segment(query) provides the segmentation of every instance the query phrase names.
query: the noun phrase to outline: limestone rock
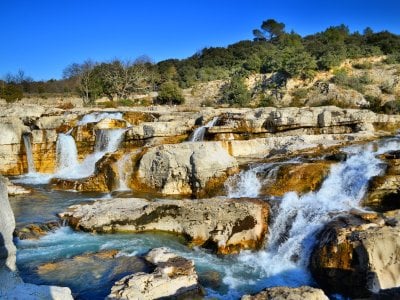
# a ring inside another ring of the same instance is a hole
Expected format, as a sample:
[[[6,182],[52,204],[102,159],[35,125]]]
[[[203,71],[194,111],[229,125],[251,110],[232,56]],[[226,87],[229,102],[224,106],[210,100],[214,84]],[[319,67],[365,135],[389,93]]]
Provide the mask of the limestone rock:
[[[400,151],[392,151],[382,155],[381,157],[387,165],[387,167],[384,174],[375,177],[370,181],[368,189],[368,193],[363,202],[363,205],[371,207],[380,211],[384,211],[396,209],[400,208]]]
[[[73,299],[69,288],[65,288],[53,286],[43,286],[24,283],[17,273],[16,262],[16,249],[13,243],[12,233],[13,233],[15,226],[15,219],[8,200],[6,184],[4,178],[0,175],[0,261],[0,298],[6,300],[22,299],[33,300],[44,299],[67,300]]]
[[[302,286],[297,288],[283,287],[278,287],[268,288],[254,295],[250,296],[251,295],[246,295],[241,298],[243,300],[301,300],[305,299],[310,300],[327,300],[329,299],[324,293],[321,289],[314,288],[307,286]]]
[[[140,272],[132,275],[129,275],[116,282],[112,288],[110,295],[105,299],[157,299],[165,297],[174,297],[189,293],[200,296],[201,292],[197,274],[195,270],[193,261],[178,256],[170,252],[165,248],[157,248],[150,251],[146,258],[152,263],[156,265],[154,272],[149,274]]]
[[[71,206],[67,212],[59,214],[61,218],[66,219],[73,228],[86,231],[99,232],[131,232],[160,231],[170,232],[184,235],[192,245],[197,245],[209,248],[219,253],[233,253],[238,252],[242,249],[259,249],[263,244],[267,229],[269,208],[266,202],[259,200],[232,200],[221,198],[216,198],[196,200],[165,200],[149,201],[137,198],[118,198],[109,200],[100,200],[91,204]]]
[[[137,179],[141,185],[137,189],[146,189],[166,194],[176,194],[189,195],[215,188],[221,185],[228,175],[238,171],[238,166],[236,161],[219,143],[207,142],[201,143],[185,143],[173,145],[163,145],[151,148],[144,154],[140,161],[137,175]]]
[[[299,194],[302,194],[311,191],[317,190],[320,186],[325,178],[328,174],[332,163],[328,161],[321,161],[317,162],[282,165],[278,170],[275,181],[262,188],[261,193],[276,196],[282,196],[288,192],[293,191]]]
[[[379,222],[373,222],[354,215],[337,218],[327,224],[318,236],[318,243],[311,256],[310,265],[311,271],[318,284],[326,291],[330,293],[338,293],[355,298],[369,297],[373,293],[377,293],[381,290],[388,289],[400,286],[400,226],[386,226]]]
[[[45,235],[50,231],[54,231],[60,227],[62,225],[57,221],[50,221],[43,224],[30,224],[25,226],[21,228],[16,228],[14,231],[14,236],[18,237],[20,240],[29,239],[37,239]]]
[[[21,186],[15,184],[6,178],[5,179],[7,186],[8,195],[10,196],[23,195],[32,193],[32,191]]]

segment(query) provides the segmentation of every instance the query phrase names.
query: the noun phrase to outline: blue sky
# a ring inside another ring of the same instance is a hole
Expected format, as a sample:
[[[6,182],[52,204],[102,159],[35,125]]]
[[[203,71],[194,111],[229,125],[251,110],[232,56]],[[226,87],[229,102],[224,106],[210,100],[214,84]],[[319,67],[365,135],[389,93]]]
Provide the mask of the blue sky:
[[[133,59],[141,55],[148,55],[155,61],[171,58],[186,58],[204,47],[217,46],[225,46],[240,40],[252,38],[252,30],[259,27],[262,21],[271,18],[285,23],[287,30],[294,30],[302,35],[321,31],[332,25],[347,24],[352,31],[357,30],[361,31],[368,25],[376,31],[387,29],[400,35],[400,0],[363,1],[355,0],[306,1],[234,0],[206,0],[202,1],[178,0],[107,1],[101,0],[0,0],[0,24],[1,28],[0,59],[0,77],[8,72],[15,72],[20,69],[37,80],[61,77],[63,69],[70,63],[83,61],[88,58],[100,61],[109,60],[116,57],[123,59]]]

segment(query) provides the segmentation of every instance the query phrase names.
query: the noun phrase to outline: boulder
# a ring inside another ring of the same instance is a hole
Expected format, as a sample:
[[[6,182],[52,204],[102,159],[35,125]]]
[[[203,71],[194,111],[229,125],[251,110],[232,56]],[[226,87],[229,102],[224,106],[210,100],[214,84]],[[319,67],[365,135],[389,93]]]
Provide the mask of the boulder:
[[[384,211],[396,209],[400,208],[400,151],[392,151],[381,155],[380,158],[384,160],[386,164],[386,169],[384,174],[375,177],[370,181],[368,189],[368,193],[363,201],[363,205],[367,206],[380,211]]]
[[[235,159],[217,142],[195,142],[170,145],[163,145],[151,148],[146,152],[140,160],[136,178],[137,182],[132,182],[137,190],[145,190],[157,192],[164,194],[199,195],[204,195],[213,190],[219,188],[230,174],[238,171],[238,165]]]
[[[105,299],[156,299],[168,297],[187,296],[190,294],[192,299],[200,296],[202,292],[198,281],[198,277],[194,267],[193,261],[178,256],[165,248],[157,248],[150,251],[146,258],[150,262],[156,266],[154,273],[145,273],[141,272],[129,275],[116,282],[112,288],[110,295]]]
[[[118,198],[107,200],[99,200],[91,204],[71,206],[67,211],[58,215],[67,220],[70,226],[76,229],[93,232],[130,232],[163,231],[184,235],[190,244],[202,246],[223,254],[236,253],[243,249],[259,249],[263,244],[267,230],[269,207],[265,201],[245,199],[233,200],[221,198],[216,198],[196,200],[162,200],[152,201],[136,198]]]
[[[41,224],[29,224],[25,226],[20,228],[16,228],[14,231],[14,236],[19,238],[20,240],[29,239],[37,239],[45,235],[49,232],[55,231],[56,229],[60,228],[61,224],[57,221],[51,221]]]
[[[1,299],[7,300],[22,299],[32,300],[43,299],[68,300],[73,299],[70,289],[61,287],[51,286],[44,286],[25,283],[22,280],[19,276],[16,266],[16,249],[13,243],[13,238],[12,234],[15,227],[15,219],[8,200],[6,182],[2,176],[0,176],[0,261],[0,291]]]
[[[389,289],[400,286],[400,226],[395,218],[388,219],[384,223],[375,213],[375,218],[372,214],[361,217],[354,214],[338,217],[328,223],[318,235],[318,242],[311,256],[310,263],[310,269],[317,283],[328,293],[337,293],[356,298],[368,297],[385,289]],[[399,217],[397,212],[395,216]]]
[[[321,185],[326,176],[328,175],[332,164],[330,161],[317,161],[317,162],[294,164],[285,164],[280,167],[277,173],[275,181],[262,188],[261,193],[274,196],[282,196],[288,192],[293,191],[299,194],[302,194],[311,191],[317,190]]]
[[[243,300],[301,300],[305,299],[310,300],[328,300],[329,298],[324,294],[323,290],[306,286],[302,286],[297,288],[293,288],[287,287],[281,286],[283,287],[276,287],[268,288],[254,295],[246,295],[241,298]]]

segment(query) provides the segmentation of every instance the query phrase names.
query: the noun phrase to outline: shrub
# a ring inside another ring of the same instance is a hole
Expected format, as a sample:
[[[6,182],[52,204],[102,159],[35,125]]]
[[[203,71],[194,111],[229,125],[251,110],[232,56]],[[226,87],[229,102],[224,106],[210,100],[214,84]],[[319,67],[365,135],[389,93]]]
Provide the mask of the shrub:
[[[0,89],[0,98],[4,99],[8,102],[14,102],[14,101],[22,99],[23,95],[23,91],[22,91],[21,87],[15,84],[9,83],[11,84],[7,84],[1,88]]]
[[[110,101],[105,102],[103,104],[104,108],[116,108],[118,106],[116,102]]]
[[[393,84],[389,83],[391,82],[386,81],[382,83],[379,87],[382,92],[382,93],[387,94],[393,94],[394,92],[394,88]]]
[[[118,101],[118,105],[121,106],[134,106],[135,104],[135,102],[129,99],[122,99]]]
[[[392,100],[394,101],[389,101],[384,104],[383,107],[383,111],[387,114],[396,114],[400,113],[400,100]]]
[[[266,94],[262,94],[259,101],[258,106],[261,107],[274,107],[275,105],[274,97],[271,95]]]
[[[372,69],[373,65],[372,63],[368,62],[363,62],[361,63],[357,63],[353,65],[354,68],[359,69]]]
[[[226,103],[232,106],[239,106],[241,107],[248,106],[251,99],[251,96],[242,78],[238,76],[234,76],[229,83],[225,85],[222,89],[222,94],[221,103]]]
[[[170,81],[169,81],[160,85],[158,93],[157,102],[161,104],[183,104],[185,100],[181,89],[176,82]]]
[[[298,101],[299,100],[306,98],[308,94],[308,90],[305,88],[297,88],[299,89],[295,89],[291,94],[294,100]]]
[[[366,95],[365,98],[368,101],[369,105],[369,109],[376,113],[378,113],[382,112],[382,104],[381,106],[382,101],[380,97],[373,96],[369,95]]]

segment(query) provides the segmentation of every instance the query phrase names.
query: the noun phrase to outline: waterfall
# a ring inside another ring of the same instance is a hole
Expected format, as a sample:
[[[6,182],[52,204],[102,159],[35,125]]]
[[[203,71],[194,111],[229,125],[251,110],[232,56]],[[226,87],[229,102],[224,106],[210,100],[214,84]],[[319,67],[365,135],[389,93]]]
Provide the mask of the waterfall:
[[[96,123],[104,119],[112,119],[123,120],[123,114],[119,112],[111,113],[103,112],[105,113],[96,112],[85,115],[78,123],[78,125],[84,125],[90,123]]]
[[[95,152],[113,152],[117,150],[120,143],[126,130],[127,129],[101,129],[96,131],[96,137]]]
[[[28,173],[35,173],[36,171],[34,163],[33,155],[32,151],[32,147],[31,142],[30,135],[24,133],[23,138],[25,148],[28,166]]]
[[[196,128],[189,139],[190,142],[202,141],[204,140],[204,136],[208,128],[215,126],[219,118],[217,117],[215,117],[205,125]]]
[[[245,197],[256,198],[259,194],[262,187],[273,182],[276,179],[277,173],[280,167],[285,164],[291,164],[300,163],[300,161],[294,159],[289,161],[269,163],[255,164],[251,165],[247,170],[244,170],[239,173],[232,176],[225,182],[225,189],[229,198],[238,198]]]
[[[315,237],[318,230],[331,219],[332,215],[347,211],[357,206],[365,193],[368,182],[372,177],[380,174],[382,170],[381,161],[375,156],[384,150],[373,153],[372,146],[367,149],[348,149],[349,158],[344,162],[331,167],[330,173],[321,186],[320,190],[300,196],[293,192],[284,195],[277,210],[273,212],[273,221],[269,230],[269,235],[265,249],[256,253],[244,252],[238,255],[235,268],[229,269],[224,281],[234,289],[250,283],[242,281],[248,272],[259,274],[256,281],[259,288],[278,285],[295,286],[312,283],[311,276],[307,268],[310,254],[316,241]],[[395,147],[391,146],[390,148],[398,149],[399,143]],[[259,185],[255,184],[254,189],[257,189]],[[248,185],[248,189],[253,188]],[[250,182],[255,181],[251,178]]]
[[[56,146],[56,153],[57,173],[62,174],[67,173],[77,167],[79,163],[78,160],[78,156],[76,144],[74,138],[68,134],[64,134],[60,133],[58,136]]]
[[[117,165],[119,181],[118,188],[119,191],[123,191],[130,190],[130,189],[127,185],[128,176],[127,176],[129,172],[127,172],[126,167],[130,165],[131,153],[126,153],[122,158],[118,160]]]

